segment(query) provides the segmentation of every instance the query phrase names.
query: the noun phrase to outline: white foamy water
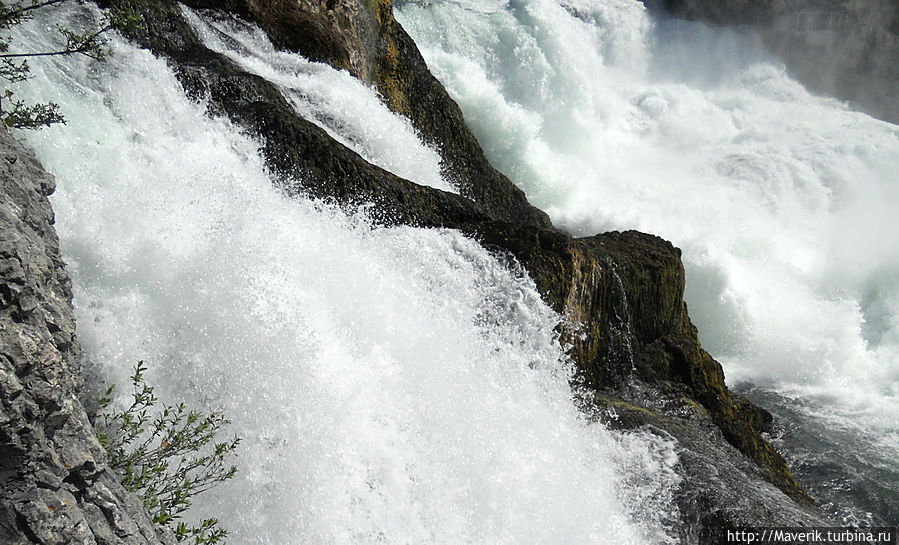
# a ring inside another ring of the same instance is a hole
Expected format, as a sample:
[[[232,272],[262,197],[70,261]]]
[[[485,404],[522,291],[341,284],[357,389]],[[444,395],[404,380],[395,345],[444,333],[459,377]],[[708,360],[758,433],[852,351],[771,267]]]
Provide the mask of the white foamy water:
[[[577,234],[633,228],[664,236],[683,249],[687,275],[687,300],[705,346],[723,363],[729,379],[778,384],[782,390],[823,399],[833,411],[880,436],[894,449],[899,448],[899,293],[899,127],[851,111],[838,101],[811,95],[750,37],[694,23],[653,20],[641,3],[633,0],[519,0],[490,2],[456,1],[400,2],[398,18],[416,40],[433,72],[457,100],[491,160],[525,190],[534,204],[548,211],[557,224]]]
[[[617,435],[587,422],[572,406],[569,365],[552,330],[560,318],[544,305],[527,275],[498,263],[477,244],[453,231],[371,227],[363,214],[350,215],[312,201],[289,199],[276,190],[257,153],[258,145],[225,121],[206,118],[203,106],[189,102],[164,61],[114,40],[112,61],[100,66],[75,57],[32,64],[35,78],[19,89],[22,96],[58,102],[69,123],[24,135],[59,182],[53,200],[62,249],[73,277],[79,336],[92,363],[121,386],[137,360],[145,360],[161,401],[222,410],[234,421],[231,430],[242,437],[237,478],[197,501],[201,515],[217,515],[231,532],[230,544],[388,544],[670,543],[662,526],[672,516],[671,493],[676,483],[672,445],[646,435]],[[16,43],[37,47],[47,39],[17,28]],[[327,108],[310,97],[311,108]]]
[[[381,101],[377,93],[343,70],[339,71],[325,64],[308,61],[300,55],[276,50],[262,31],[237,19],[205,19],[188,8],[182,7],[184,14],[207,47],[230,58],[247,71],[258,75],[278,85],[284,95],[302,116],[322,127],[334,138],[359,154],[369,162],[416,183],[456,193],[456,189],[441,174],[439,153],[421,142],[408,119],[392,112]]]

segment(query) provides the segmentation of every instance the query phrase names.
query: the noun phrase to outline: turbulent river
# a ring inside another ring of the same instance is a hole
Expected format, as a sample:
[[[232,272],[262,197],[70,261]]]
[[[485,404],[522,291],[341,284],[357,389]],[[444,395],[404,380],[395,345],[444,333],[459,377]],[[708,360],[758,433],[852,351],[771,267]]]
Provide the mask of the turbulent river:
[[[663,236],[682,248],[687,274],[687,301],[705,347],[723,364],[729,382],[780,416],[776,441],[784,448],[801,482],[843,522],[892,524],[899,520],[899,224],[899,128],[851,110],[845,103],[810,94],[750,35],[694,23],[654,18],[640,2],[629,0],[430,0],[398,2],[398,19],[412,35],[434,73],[460,105],[492,162],[520,185],[534,204],[548,212],[556,224],[578,235],[630,227]]]
[[[649,435],[614,433],[586,421],[573,407],[569,363],[553,330],[560,318],[544,305],[529,277],[454,231],[374,227],[365,214],[282,194],[258,153],[258,143],[188,99],[164,61],[113,37],[111,60],[102,64],[71,58],[33,62],[34,77],[17,91],[59,104],[68,124],[23,135],[60,184],[52,199],[63,251],[73,278],[79,333],[94,372],[122,385],[137,360],[144,360],[162,401],[224,410],[242,441],[237,478],[197,504],[198,515],[218,515],[236,543],[496,543],[669,543],[677,446]],[[636,0],[396,0],[397,15],[463,112],[491,159],[564,229],[576,234],[634,228],[661,235],[684,250],[688,303],[705,347],[723,363],[729,381],[779,417],[774,440],[789,457],[801,482],[843,523],[895,523],[899,518],[899,223],[899,127],[856,113],[840,101],[811,95],[750,35],[655,18]],[[437,153],[420,142],[410,124],[382,106],[375,92],[340,71],[274,50],[257,30],[187,14],[209,47],[279,85],[297,110],[371,162],[420,184],[454,190],[440,174]],[[16,30],[16,42],[38,50],[53,39],[41,21]],[[70,26],[92,16],[80,9],[63,12]]]
[[[196,501],[194,517],[216,515],[231,532],[230,542],[268,544],[669,543],[676,446],[648,434],[618,434],[586,421],[572,404],[571,367],[553,331],[560,318],[544,305],[528,276],[455,231],[373,227],[364,209],[345,213],[318,201],[286,198],[258,155],[259,144],[188,99],[165,62],[114,37],[110,61],[100,64],[73,57],[32,64],[33,77],[16,92],[58,103],[68,123],[24,135],[59,183],[53,199],[62,249],[73,279],[79,335],[94,372],[122,386],[137,360],[144,360],[161,401],[224,411],[234,422],[228,431],[241,436],[238,477]],[[422,184],[450,187],[439,175],[436,153],[418,141],[408,123],[382,108],[374,92],[344,74],[292,55],[276,54],[260,35],[242,27],[216,29],[192,13],[189,18],[208,42],[279,85],[301,111],[370,160]],[[16,31],[16,43],[33,50],[46,49],[52,25],[40,20]],[[79,10],[55,13],[56,21],[74,28],[89,15]]]

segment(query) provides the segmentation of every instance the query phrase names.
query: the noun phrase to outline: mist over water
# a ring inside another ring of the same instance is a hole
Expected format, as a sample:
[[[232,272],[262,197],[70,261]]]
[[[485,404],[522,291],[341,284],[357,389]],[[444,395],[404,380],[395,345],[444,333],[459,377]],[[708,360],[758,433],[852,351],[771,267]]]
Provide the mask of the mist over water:
[[[877,462],[899,477],[899,433],[894,416],[899,413],[899,221],[894,213],[899,200],[899,127],[856,113],[837,100],[813,95],[787,76],[786,69],[751,36],[694,23],[653,19],[640,2],[628,0],[409,1],[399,3],[398,18],[417,42],[431,69],[459,104],[491,160],[524,189],[533,203],[549,212],[556,224],[578,235],[631,227],[663,236],[684,250],[688,304],[704,345],[724,366],[729,382],[752,381],[793,397],[807,418],[835,423],[878,447]],[[852,449],[850,440],[839,440],[823,449]]]
[[[231,532],[230,543],[440,543],[667,543],[666,524],[673,518],[674,446],[650,435],[612,433],[588,422],[572,407],[569,364],[553,331],[560,318],[544,305],[527,274],[493,259],[481,246],[453,231],[371,227],[363,211],[351,215],[314,201],[287,198],[276,190],[253,141],[227,122],[207,117],[203,106],[189,102],[164,61],[114,39],[112,60],[102,65],[70,58],[33,65],[34,76],[18,92],[59,104],[68,124],[24,135],[59,183],[53,200],[62,247],[74,285],[79,336],[92,365],[121,386],[137,360],[145,360],[161,401],[224,411],[233,421],[231,431],[241,436],[238,478],[197,501],[198,515],[217,516]],[[376,155],[392,153],[371,128],[383,121],[361,115],[354,122],[358,145]],[[330,75],[319,98],[308,96],[308,109],[325,111],[329,97],[345,92],[343,77]],[[16,42],[37,47],[47,40],[37,25],[17,29]],[[282,64],[303,65],[297,58],[281,59]],[[77,12],[65,11],[73,28]]]

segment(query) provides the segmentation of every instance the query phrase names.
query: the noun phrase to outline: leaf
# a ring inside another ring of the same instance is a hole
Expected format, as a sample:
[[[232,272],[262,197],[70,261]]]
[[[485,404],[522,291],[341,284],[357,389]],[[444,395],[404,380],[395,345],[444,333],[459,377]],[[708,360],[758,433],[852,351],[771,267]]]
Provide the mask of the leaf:
[[[118,473],[123,486],[141,496],[147,511],[153,513],[154,522],[162,526],[170,526],[191,506],[193,497],[234,477],[238,467],[225,464],[225,460],[233,455],[240,442],[239,436],[220,442],[214,441],[222,427],[231,422],[220,412],[204,413],[189,409],[182,403],[153,411],[157,401],[152,388],[144,383],[145,364],[139,361],[131,378],[133,388],[132,405],[123,411],[112,410],[109,402],[103,404],[96,420],[98,437],[108,454],[111,467]],[[174,530],[178,542],[193,539],[195,545],[224,542],[228,531],[218,527],[218,519],[205,519],[196,527],[179,521]],[[103,398],[110,398],[114,390],[110,386]],[[161,416],[151,419],[150,412],[155,412]]]

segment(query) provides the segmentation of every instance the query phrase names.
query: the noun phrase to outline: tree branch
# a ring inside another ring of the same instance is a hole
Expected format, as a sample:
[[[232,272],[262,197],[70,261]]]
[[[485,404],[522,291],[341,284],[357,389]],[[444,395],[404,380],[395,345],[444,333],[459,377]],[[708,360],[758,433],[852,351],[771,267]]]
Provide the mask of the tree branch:
[[[82,54],[95,59],[97,55],[91,55],[91,49],[96,43],[97,38],[102,34],[112,29],[111,24],[85,37],[75,47],[67,47],[61,50],[48,52],[30,53],[10,53],[0,54],[0,59],[32,57],[62,56],[76,54]]]
[[[0,15],[0,21],[4,22],[21,16],[29,11],[62,3],[69,0],[46,0],[46,1],[28,6]]]

